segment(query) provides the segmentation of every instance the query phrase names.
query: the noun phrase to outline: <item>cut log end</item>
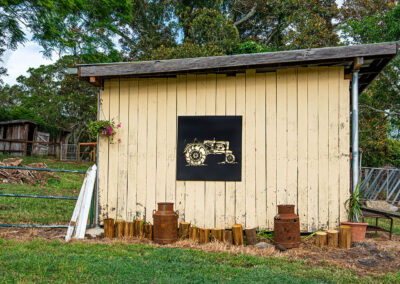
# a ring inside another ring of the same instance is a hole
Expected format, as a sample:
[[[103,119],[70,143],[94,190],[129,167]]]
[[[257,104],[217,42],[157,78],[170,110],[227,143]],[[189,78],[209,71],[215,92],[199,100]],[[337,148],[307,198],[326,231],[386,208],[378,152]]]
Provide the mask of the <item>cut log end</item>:
[[[124,237],[125,221],[116,221],[116,235],[119,239],[120,238]]]
[[[106,238],[114,238],[114,219],[105,219],[104,222],[104,234]]]
[[[336,248],[338,247],[338,243],[339,233],[337,230],[328,230],[327,232],[327,236],[328,246],[332,248]]]
[[[233,240],[235,245],[243,245],[244,243],[243,229],[241,224],[236,224],[232,226],[232,228]]]
[[[257,243],[257,239],[256,230],[255,228],[248,228],[250,229],[245,229],[246,239],[246,244],[249,245],[255,245]]]
[[[185,239],[189,238],[189,235],[190,223],[186,222],[181,222],[179,225],[179,233],[178,235],[180,239]]]
[[[143,229],[144,229],[143,227],[144,223],[143,225],[143,220],[141,219],[136,219],[135,222],[134,231],[135,229],[134,234],[137,237],[143,237]]]
[[[210,242],[210,238],[209,237],[210,233],[210,229],[200,228],[199,233],[199,242],[202,243],[206,243]]]
[[[198,235],[199,229],[196,227],[190,227],[189,230],[189,238],[194,241],[197,241],[198,239]]]
[[[326,246],[327,244],[327,233],[323,232],[317,232],[316,235],[315,244],[316,246],[321,248]]]
[[[341,225],[339,229],[339,247],[342,249],[350,249],[351,245],[351,227],[347,225]]]
[[[223,240],[224,242],[229,244],[233,244],[233,238],[232,231],[230,230],[225,230],[223,236]]]

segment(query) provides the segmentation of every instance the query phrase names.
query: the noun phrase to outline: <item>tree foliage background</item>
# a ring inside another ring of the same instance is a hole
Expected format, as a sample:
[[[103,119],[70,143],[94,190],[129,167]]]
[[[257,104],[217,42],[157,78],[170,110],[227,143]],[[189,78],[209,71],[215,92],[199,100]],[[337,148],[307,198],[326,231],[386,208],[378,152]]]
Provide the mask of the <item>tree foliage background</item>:
[[[60,55],[57,63],[29,70],[28,75],[19,77],[16,86],[0,85],[0,106],[3,120],[7,117],[29,116],[42,123],[44,127],[67,128],[73,130],[72,143],[87,140],[87,123],[96,118],[96,89],[72,76],[65,74],[65,67],[83,63],[164,59],[272,51],[400,40],[400,9],[398,1],[378,0],[345,0],[340,9],[334,0],[125,0],[0,0],[0,59],[6,49],[15,49],[27,40],[34,40],[44,48],[44,56]],[[363,153],[363,164],[370,166],[394,165],[400,168],[400,121],[399,117],[400,109],[400,60],[398,56],[385,69],[370,87],[360,95],[360,143]],[[5,68],[0,67],[0,79],[6,72]],[[27,38],[29,33],[33,38]]]

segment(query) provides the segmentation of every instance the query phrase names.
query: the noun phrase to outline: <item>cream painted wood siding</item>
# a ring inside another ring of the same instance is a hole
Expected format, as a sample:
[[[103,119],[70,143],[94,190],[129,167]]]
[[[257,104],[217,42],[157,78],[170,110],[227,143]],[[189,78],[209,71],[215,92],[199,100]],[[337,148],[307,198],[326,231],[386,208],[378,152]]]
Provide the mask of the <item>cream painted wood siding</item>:
[[[231,76],[216,74],[197,74],[179,75],[175,78],[125,78],[105,80],[104,89],[101,93],[100,119],[112,120],[121,124],[113,143],[109,143],[108,138],[100,137],[99,160],[99,188],[100,222],[105,218],[130,220],[140,217],[152,223],[152,212],[158,201],[174,202],[181,219],[201,227],[230,227],[235,223],[272,230],[278,204],[295,204],[297,213],[300,217],[302,231],[315,231],[319,229],[336,228],[341,220],[347,219],[344,204],[349,195],[350,175],[349,152],[350,137],[349,116],[349,81],[344,79],[343,67],[320,67],[311,68],[286,69],[267,73],[256,73],[254,69]],[[242,148],[242,182],[218,182],[176,181],[176,152],[177,118],[181,115],[243,115]]]

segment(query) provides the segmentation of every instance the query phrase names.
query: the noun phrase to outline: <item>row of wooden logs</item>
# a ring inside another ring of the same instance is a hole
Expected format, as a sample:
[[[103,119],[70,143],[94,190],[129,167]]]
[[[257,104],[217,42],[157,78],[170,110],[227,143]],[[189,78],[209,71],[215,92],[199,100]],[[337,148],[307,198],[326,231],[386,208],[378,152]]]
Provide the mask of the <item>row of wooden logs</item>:
[[[256,229],[247,229],[243,230],[242,225],[238,224],[233,225],[231,230],[217,229],[219,228],[209,229],[205,228],[191,227],[191,224],[186,222],[182,222],[179,224],[178,237],[181,239],[189,239],[203,243],[207,243],[211,241],[219,241],[237,245],[244,245],[244,237],[245,235],[247,245],[255,245],[257,242]],[[127,222],[118,220],[114,222],[114,219],[104,219],[104,230],[106,238],[125,238],[142,237],[151,240],[153,239],[153,225],[144,223],[142,219],[138,219],[133,222]]]
[[[231,230],[216,228],[211,229],[205,228],[191,227],[190,223],[186,222],[181,222],[179,225],[178,235],[180,239],[190,239],[194,241],[198,241],[200,243],[207,243],[211,241],[217,241],[224,242],[237,245],[244,245],[244,239],[246,236],[246,245],[255,245],[257,242],[256,230],[255,228],[243,230],[242,225],[238,224],[233,225]]]
[[[317,247],[325,247],[325,246],[333,248],[349,249],[351,246],[351,227],[346,225],[341,225],[338,232],[338,230],[329,230],[326,232],[317,232],[316,234],[315,243]]]
[[[218,241],[238,245],[244,245],[244,237],[246,237],[246,245],[254,245],[257,243],[256,228],[243,230],[242,225],[238,224],[233,225],[231,230],[226,230],[217,228],[211,229],[205,228],[191,227],[191,224],[187,222],[182,222],[179,224],[178,237],[181,239],[189,239],[203,243],[207,243],[211,241]],[[151,240],[153,239],[153,225],[147,224],[142,220],[138,219],[133,222],[128,222],[111,219],[105,219],[104,222],[105,238],[125,238],[142,237]],[[326,232],[317,232],[316,234],[315,243],[317,247],[326,247],[348,249],[351,247],[351,227],[346,225],[341,225],[339,231],[335,230],[329,230]]]
[[[106,238],[113,238],[115,237],[120,238],[124,238],[143,237],[152,240],[153,238],[153,225],[145,223],[140,219],[135,220],[134,222],[130,222],[122,221],[118,220],[114,222],[114,219],[104,219],[104,230]]]

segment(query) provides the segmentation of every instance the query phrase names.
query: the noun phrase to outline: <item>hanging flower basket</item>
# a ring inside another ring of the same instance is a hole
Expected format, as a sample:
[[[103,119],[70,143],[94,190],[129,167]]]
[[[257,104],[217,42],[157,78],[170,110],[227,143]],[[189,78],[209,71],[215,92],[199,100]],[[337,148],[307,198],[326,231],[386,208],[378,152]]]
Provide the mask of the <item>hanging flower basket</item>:
[[[88,128],[89,132],[92,137],[97,137],[97,135],[107,137],[110,139],[110,143],[114,143],[114,136],[116,133],[116,129],[121,127],[121,124],[117,124],[116,126],[113,120],[110,121],[106,120],[99,120],[97,121],[93,121],[89,124]],[[118,139],[118,142],[121,142],[121,139]]]

